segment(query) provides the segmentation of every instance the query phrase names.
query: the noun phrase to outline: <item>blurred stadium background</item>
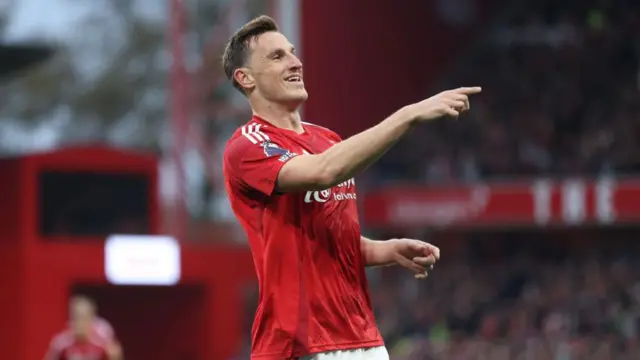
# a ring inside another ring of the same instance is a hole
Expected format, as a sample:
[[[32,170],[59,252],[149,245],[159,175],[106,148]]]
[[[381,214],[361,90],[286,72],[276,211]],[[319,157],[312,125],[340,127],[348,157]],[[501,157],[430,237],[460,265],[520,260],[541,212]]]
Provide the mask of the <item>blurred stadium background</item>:
[[[0,152],[0,194],[0,358],[8,360],[41,360],[52,336],[66,325],[68,297],[82,293],[96,300],[100,314],[112,324],[129,360],[211,360],[246,359],[256,293],[251,256],[228,206],[221,181],[219,155],[228,135],[251,114],[242,98],[226,82],[217,62],[227,36],[246,20],[263,12],[274,16],[302,53],[310,99],[303,109],[305,119],[332,128],[345,137],[365,129],[403,105],[452,86],[481,85],[485,91],[473,101],[471,113],[456,122],[441,122],[418,129],[358,180],[363,228],[374,238],[405,236],[426,239],[442,248],[443,259],[427,282],[418,283],[397,268],[372,269],[369,276],[378,319],[393,360],[555,359],[640,359],[640,96],[640,3],[636,0],[432,0],[417,1],[309,0],[121,0],[0,0]]]

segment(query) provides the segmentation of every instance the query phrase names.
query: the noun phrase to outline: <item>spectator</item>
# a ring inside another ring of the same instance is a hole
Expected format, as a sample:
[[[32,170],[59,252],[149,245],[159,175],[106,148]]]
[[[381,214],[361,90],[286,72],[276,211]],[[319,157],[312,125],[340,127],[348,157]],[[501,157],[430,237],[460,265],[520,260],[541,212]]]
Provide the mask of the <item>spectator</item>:
[[[459,70],[450,74],[445,86],[467,83],[481,84],[486,91],[474,103],[474,109],[460,121],[434,124],[415,136],[410,144],[393,150],[377,172],[378,176],[422,180],[434,183],[444,183],[452,181],[473,181],[479,178],[531,175],[592,175],[640,171],[640,106],[638,86],[638,35],[640,31],[640,3],[632,1],[618,1],[606,6],[595,0],[559,2],[549,1],[530,1],[506,22],[498,25],[487,41],[467,58]],[[417,173],[415,164],[421,162],[425,165]],[[411,159],[406,159],[408,153],[413,154]]]

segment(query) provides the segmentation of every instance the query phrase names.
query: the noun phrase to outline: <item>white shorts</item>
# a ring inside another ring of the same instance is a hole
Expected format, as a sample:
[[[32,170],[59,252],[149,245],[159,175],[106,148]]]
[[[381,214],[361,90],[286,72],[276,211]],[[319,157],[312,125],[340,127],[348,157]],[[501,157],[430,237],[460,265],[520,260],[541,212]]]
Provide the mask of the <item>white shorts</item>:
[[[303,357],[301,360],[389,360],[389,354],[384,346],[370,348],[336,351],[332,351],[314,354]]]

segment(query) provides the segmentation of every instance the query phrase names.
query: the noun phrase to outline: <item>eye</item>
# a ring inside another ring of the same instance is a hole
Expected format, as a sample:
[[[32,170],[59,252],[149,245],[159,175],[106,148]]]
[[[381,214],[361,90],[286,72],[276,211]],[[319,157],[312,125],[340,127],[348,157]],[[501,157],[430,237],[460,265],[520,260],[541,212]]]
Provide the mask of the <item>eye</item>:
[[[275,51],[271,54],[270,59],[275,60],[280,60],[285,57],[285,52],[280,50],[281,51]]]

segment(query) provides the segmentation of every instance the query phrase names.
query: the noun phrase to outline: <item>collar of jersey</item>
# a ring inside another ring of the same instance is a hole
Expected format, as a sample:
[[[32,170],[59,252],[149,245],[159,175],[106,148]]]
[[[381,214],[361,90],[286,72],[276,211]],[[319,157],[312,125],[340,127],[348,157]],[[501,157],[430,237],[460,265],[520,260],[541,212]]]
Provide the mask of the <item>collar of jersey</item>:
[[[259,116],[254,114],[252,117],[252,120],[264,125],[276,128],[282,131],[289,132],[298,136],[303,136],[308,135],[307,127],[304,123],[300,123],[303,129],[303,133],[297,133],[294,131],[289,129],[281,128],[260,117]]]

